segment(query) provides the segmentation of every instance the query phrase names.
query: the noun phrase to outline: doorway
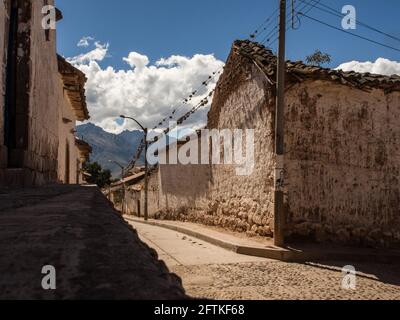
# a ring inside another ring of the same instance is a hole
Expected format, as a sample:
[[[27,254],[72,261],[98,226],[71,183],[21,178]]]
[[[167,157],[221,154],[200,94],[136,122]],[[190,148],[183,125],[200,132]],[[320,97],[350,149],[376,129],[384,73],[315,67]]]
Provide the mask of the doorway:
[[[8,152],[8,168],[23,168],[25,152],[28,148],[29,100],[30,72],[30,32],[31,10],[32,6],[30,0],[7,1],[10,9],[10,14],[8,30],[6,77],[5,108],[4,115],[4,139]],[[20,24],[30,27],[21,30],[17,29]],[[19,55],[17,60],[17,50]]]

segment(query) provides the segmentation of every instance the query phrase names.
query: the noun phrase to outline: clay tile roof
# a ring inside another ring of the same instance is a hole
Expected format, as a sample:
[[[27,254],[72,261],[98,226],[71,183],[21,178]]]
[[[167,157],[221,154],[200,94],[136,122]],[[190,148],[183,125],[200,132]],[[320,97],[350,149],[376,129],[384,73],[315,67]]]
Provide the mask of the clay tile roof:
[[[392,91],[400,91],[400,76],[396,75],[388,76],[366,73],[347,72],[314,66],[307,65],[300,61],[293,62],[287,60],[287,82],[300,82],[308,79],[321,80],[326,80],[340,83],[344,85],[352,86],[364,90],[369,90],[373,88],[379,88],[389,92]],[[240,54],[249,58],[256,63],[259,68],[264,72],[271,82],[276,82],[276,70],[277,59],[270,49],[258,43],[247,40],[236,40],[233,45],[233,49]]]
[[[85,74],[73,66],[62,57],[58,54],[58,69],[61,76],[64,84],[64,88],[66,91],[71,103],[71,105],[75,113],[77,120],[82,121],[87,120],[90,118],[86,102],[85,91],[84,87],[87,80]]]

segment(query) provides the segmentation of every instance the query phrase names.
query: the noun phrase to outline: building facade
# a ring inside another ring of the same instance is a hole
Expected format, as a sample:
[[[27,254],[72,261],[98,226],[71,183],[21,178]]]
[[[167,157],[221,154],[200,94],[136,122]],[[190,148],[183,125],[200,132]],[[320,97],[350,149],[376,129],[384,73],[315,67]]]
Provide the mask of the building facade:
[[[337,242],[364,245],[396,246],[400,244],[400,125],[400,78],[341,71],[308,66],[300,62],[287,62],[287,76],[286,85],[284,182],[286,219],[285,234],[287,238]],[[157,175],[159,208],[153,215],[170,219],[189,220],[264,236],[273,236],[274,216],[274,179],[276,163],[274,148],[276,89],[276,58],[271,51],[259,44],[247,41],[235,41],[225,69],[218,83],[208,120],[208,129],[253,129],[255,134],[254,148],[255,166],[251,176],[237,176],[233,165],[188,166],[176,165],[160,166]]]
[[[74,135],[72,131],[76,119],[81,120],[88,117],[77,116],[68,110],[75,107],[70,88],[64,79],[63,70],[59,73],[60,66],[56,51],[56,30],[43,28],[42,21],[45,16],[42,12],[44,5],[54,5],[54,0],[40,0],[36,1],[24,0],[0,0],[0,138],[0,184],[4,186],[14,186],[37,185],[62,181],[67,183],[75,180],[66,178],[62,165],[64,156],[60,150],[68,140],[72,162],[71,167],[76,168],[77,151]],[[69,127],[63,125],[63,120],[70,121]],[[62,18],[61,12],[57,11],[57,20]],[[75,173],[71,170],[70,176],[76,177]],[[86,105],[82,104],[81,109],[85,109]]]
[[[82,140],[76,138],[76,121],[84,121],[89,119],[89,115],[86,103],[85,92],[84,88],[86,81],[85,75],[79,70],[74,67],[63,58],[58,55],[58,67],[62,82],[63,90],[63,103],[61,106],[59,121],[59,136],[58,159],[58,181],[67,184],[80,184],[83,180],[83,176],[82,167],[85,162],[89,160],[89,155],[92,149]]]

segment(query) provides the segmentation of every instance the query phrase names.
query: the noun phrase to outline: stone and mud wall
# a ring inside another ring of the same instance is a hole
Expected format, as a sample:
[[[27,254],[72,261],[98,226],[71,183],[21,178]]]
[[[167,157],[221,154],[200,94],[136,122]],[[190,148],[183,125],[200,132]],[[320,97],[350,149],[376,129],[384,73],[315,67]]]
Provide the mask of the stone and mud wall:
[[[285,134],[286,162],[285,200],[287,211],[286,235],[295,240],[304,239],[323,242],[329,241],[366,246],[398,246],[400,238],[400,93],[374,89],[366,91],[330,82],[313,80],[293,85],[287,89]],[[149,212],[159,218],[185,220],[223,227],[232,230],[267,236],[273,236],[273,179],[275,163],[274,150],[274,89],[262,72],[244,58],[232,56],[222,77],[209,114],[208,128],[230,129],[255,129],[255,168],[253,174],[247,177],[236,176],[234,166],[161,166],[158,175],[160,188],[157,200],[159,210]]]
[[[250,176],[238,176],[236,172],[237,165],[161,165],[158,172],[153,179],[158,179],[159,189],[155,200],[157,209],[148,210],[155,218],[184,220],[198,222],[208,225],[223,227],[234,231],[245,232],[254,235],[272,236],[273,226],[273,177],[275,162],[273,151],[273,135],[274,109],[275,101],[266,78],[254,65],[245,60],[240,56],[233,56],[219,82],[220,85],[216,92],[208,120],[208,129],[253,129],[255,140],[255,167]]]
[[[287,152],[285,167],[287,174],[287,208],[289,213],[288,222],[289,233],[296,237],[310,238],[320,241],[331,240],[337,242],[387,246],[400,242],[400,93],[396,92],[385,94],[383,90],[374,90],[368,92],[329,82],[313,81],[296,85],[288,91],[286,117],[286,148]]]
[[[57,181],[59,133],[59,114],[63,101],[63,91],[58,70],[56,51],[56,30],[51,30],[47,33],[42,27],[42,13],[43,1],[37,1],[17,0],[20,7],[18,18],[18,53],[16,65],[16,92],[17,102],[14,106],[16,114],[15,123],[10,123],[17,137],[15,150],[11,151],[4,146],[4,105],[5,85],[7,40],[9,35],[9,13],[11,1],[7,0],[0,0],[0,99],[0,166],[3,170],[4,177],[9,174],[7,168],[23,169],[23,179],[25,184],[43,184]],[[54,0],[48,0],[47,4],[54,5]]]
[[[50,181],[57,181],[59,134],[59,114],[64,101],[63,88],[58,70],[58,65],[56,53],[56,30],[50,30],[49,41],[46,38],[46,34],[41,25],[43,15],[41,12],[43,4],[42,1],[33,1],[32,4],[31,58],[31,78],[30,101],[29,126],[29,137],[28,150],[25,161],[25,165],[35,173],[35,183],[41,184]],[[55,1],[47,1],[51,6]]]
[[[0,169],[4,169],[7,165],[7,154],[6,149],[4,143],[4,126],[5,102],[6,80],[7,49],[8,45],[8,32],[9,24],[10,4],[10,0],[0,0]]]
[[[58,181],[62,183],[71,184],[79,184],[80,182],[78,171],[78,165],[79,153],[75,143],[75,133],[76,117],[72,109],[68,96],[64,93],[64,99],[61,105],[59,124],[58,126],[59,130],[58,137],[59,135],[58,160]],[[62,86],[61,79],[60,81],[60,86]]]

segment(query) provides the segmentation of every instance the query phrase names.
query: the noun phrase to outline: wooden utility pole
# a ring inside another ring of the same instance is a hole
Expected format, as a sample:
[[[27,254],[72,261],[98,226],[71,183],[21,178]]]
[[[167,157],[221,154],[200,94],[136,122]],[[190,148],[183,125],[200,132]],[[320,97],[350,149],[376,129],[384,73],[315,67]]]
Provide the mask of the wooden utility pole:
[[[149,130],[139,123],[135,118],[126,116],[121,114],[120,118],[125,119],[129,119],[135,122],[144,132],[144,140],[145,148],[144,146],[145,158],[145,203],[144,214],[144,218],[147,222],[148,218],[148,174],[149,176],[148,167],[147,153],[148,147],[148,134]]]
[[[275,180],[274,203],[274,219],[275,223],[274,228],[274,241],[276,246],[284,246],[285,242],[284,235],[285,222],[286,220],[284,204],[284,140],[284,129],[285,91],[285,75],[286,71],[285,52],[286,30],[286,0],[280,0],[280,11],[279,34],[279,42],[277,68],[277,90],[276,107],[275,130],[275,147],[276,159]]]
[[[126,197],[126,189],[124,179],[124,167],[122,167],[122,173],[121,171],[122,178],[121,176],[122,188],[123,195],[122,200],[122,215],[126,214],[125,213]]]
[[[146,222],[148,219],[148,162],[147,157],[148,143],[147,139],[148,135],[148,130],[147,127],[144,131],[145,135],[144,139],[145,139],[145,181],[145,199],[144,218]]]

